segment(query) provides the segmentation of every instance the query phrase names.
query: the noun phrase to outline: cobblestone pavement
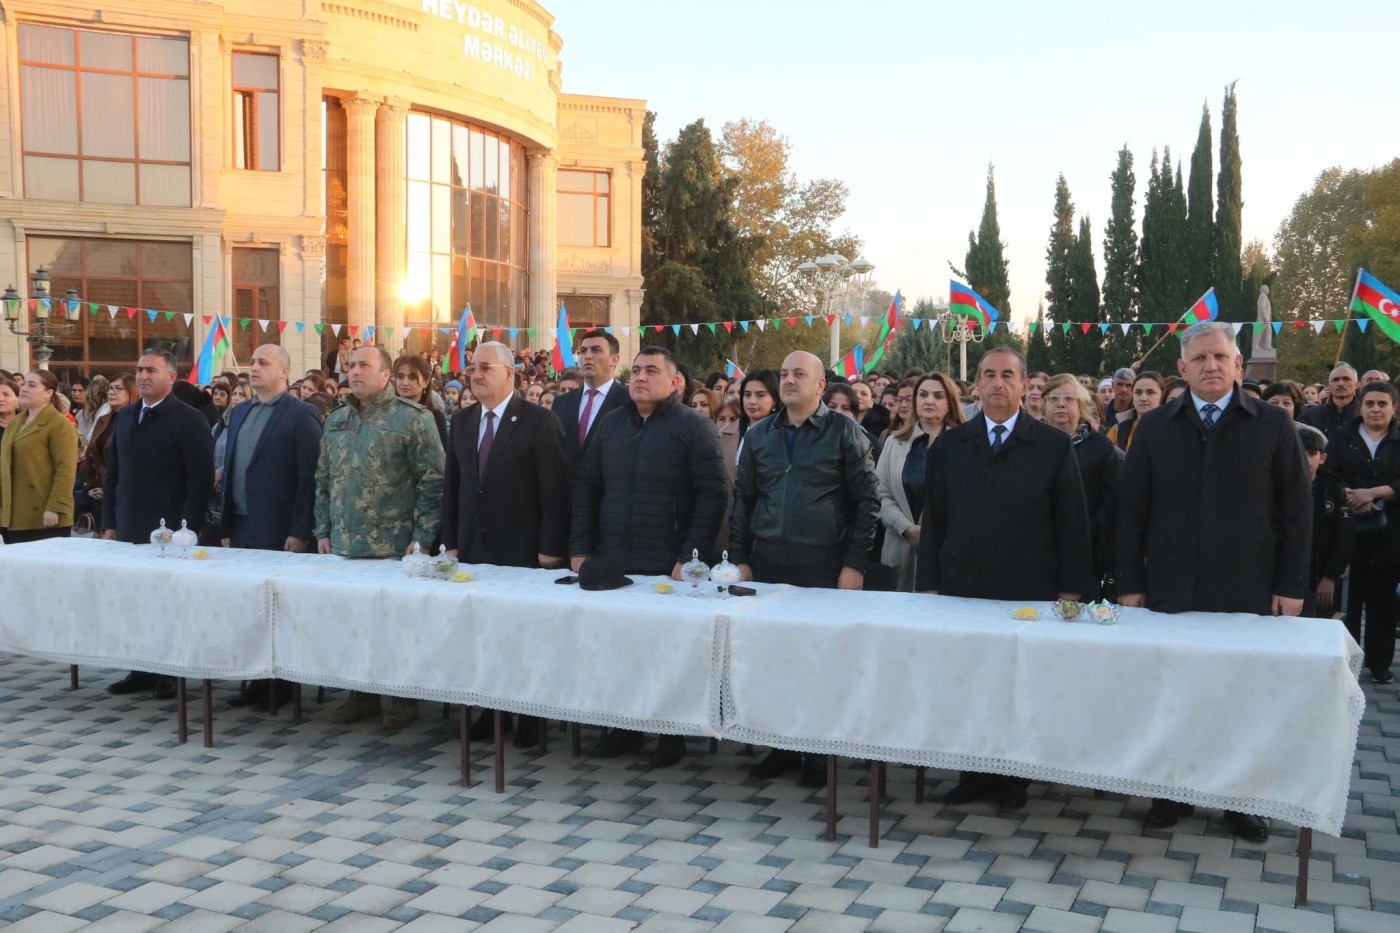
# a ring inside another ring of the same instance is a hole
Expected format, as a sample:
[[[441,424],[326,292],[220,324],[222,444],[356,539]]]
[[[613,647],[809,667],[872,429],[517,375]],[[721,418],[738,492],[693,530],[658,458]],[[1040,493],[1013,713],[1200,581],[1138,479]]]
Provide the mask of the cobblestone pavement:
[[[748,781],[742,747],[724,742],[715,755],[698,739],[678,768],[651,772],[642,756],[574,760],[562,734],[546,753],[509,751],[507,793],[491,793],[489,748],[476,747],[475,785],[458,785],[456,728],[430,703],[415,726],[394,734],[368,723],[348,728],[320,724],[314,701],[301,725],[223,707],[236,684],[217,685],[217,748],[174,742],[173,703],[107,697],[102,687],[120,674],[85,668],[80,691],[69,692],[64,665],[0,656],[0,925],[11,933],[110,931],[510,931],[987,931],[1154,933],[1400,931],[1400,701],[1395,687],[1370,687],[1344,838],[1316,835],[1308,908],[1292,908],[1296,831],[1279,823],[1265,846],[1237,843],[1222,829],[1218,811],[1186,819],[1172,832],[1141,832],[1147,801],[1035,784],[1026,811],[997,816],[987,804],[952,809],[912,802],[912,769],[892,767],[881,847],[867,848],[862,763],[843,761],[840,836],[834,844],[823,840],[822,798],[791,783]],[[949,788],[951,774],[931,772],[930,795]]]

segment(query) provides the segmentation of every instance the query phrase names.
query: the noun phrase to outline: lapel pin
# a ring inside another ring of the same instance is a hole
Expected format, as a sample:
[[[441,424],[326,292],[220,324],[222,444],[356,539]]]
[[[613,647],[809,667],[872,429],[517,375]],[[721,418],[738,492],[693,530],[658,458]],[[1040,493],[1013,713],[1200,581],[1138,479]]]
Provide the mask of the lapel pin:
[[[512,422],[516,422],[517,420],[517,416],[512,416],[510,420]]]

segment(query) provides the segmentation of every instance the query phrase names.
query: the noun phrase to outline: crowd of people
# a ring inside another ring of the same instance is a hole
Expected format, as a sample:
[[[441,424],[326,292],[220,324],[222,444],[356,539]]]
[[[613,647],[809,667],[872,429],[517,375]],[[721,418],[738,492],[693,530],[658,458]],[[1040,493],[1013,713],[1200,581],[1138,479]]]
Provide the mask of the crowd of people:
[[[1108,377],[1032,372],[1013,348],[987,350],[971,383],[937,371],[836,378],[812,353],[791,352],[778,369],[698,378],[660,347],[643,347],[621,382],[619,341],[603,328],[583,333],[575,368],[552,376],[542,355],[481,342],[461,373],[445,373],[436,355],[401,355],[345,338],[312,370],[293,381],[289,354],[274,344],[257,347],[245,373],[227,372],[201,388],[182,380],[169,352],[147,349],[132,370],[61,386],[49,371],[0,376],[0,533],[11,544],[70,534],[76,523],[116,540],[143,544],[160,521],[196,528],[211,545],[386,559],[441,546],[466,562],[570,570],[587,589],[619,585],[627,574],[679,575],[694,552],[713,564],[725,550],[745,580],[810,587],[896,590],[1014,601],[1103,599],[1159,611],[1343,616],[1375,684],[1390,683],[1400,605],[1400,481],[1400,395],[1384,373],[1337,365],[1325,386],[1247,380],[1231,326],[1206,322],[1183,332],[1175,375],[1121,368]],[[416,701],[356,692],[327,716],[340,724],[374,718],[399,729],[417,717]],[[1025,780],[966,772],[946,798],[953,804],[988,799],[1009,810],[1026,805]],[[825,765],[814,757],[775,749],[752,767],[756,778],[796,771],[808,787],[825,784]],[[109,690],[172,696],[171,680],[135,670]],[[254,681],[232,701],[258,707],[280,702],[292,685]],[[606,729],[594,753],[607,758],[643,748],[642,734]],[[661,737],[650,756],[654,766],[672,765],[686,753],[682,737]],[[1148,826],[1169,827],[1190,808],[1159,799],[1147,814]],[[1267,838],[1261,819],[1227,812],[1226,820],[1242,839]],[[506,716],[518,746],[535,743],[540,722]],[[488,711],[470,727],[473,739],[490,736],[496,717]]]

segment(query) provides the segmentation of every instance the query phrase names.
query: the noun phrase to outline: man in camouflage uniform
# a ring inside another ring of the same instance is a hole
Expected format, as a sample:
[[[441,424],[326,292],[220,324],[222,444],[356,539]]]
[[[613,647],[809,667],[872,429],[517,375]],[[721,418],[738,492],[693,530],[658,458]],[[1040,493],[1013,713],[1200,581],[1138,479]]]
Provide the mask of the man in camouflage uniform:
[[[415,542],[427,548],[438,535],[443,485],[444,452],[433,418],[423,405],[398,397],[390,385],[393,360],[382,347],[365,346],[352,353],[348,376],[351,399],[326,417],[317,469],[314,521],[319,553],[355,558],[397,559],[410,552]],[[386,697],[381,711],[381,697],[352,690],[349,700],[329,713],[326,721],[343,725],[380,715],[384,728],[402,728],[417,719],[417,701]]]

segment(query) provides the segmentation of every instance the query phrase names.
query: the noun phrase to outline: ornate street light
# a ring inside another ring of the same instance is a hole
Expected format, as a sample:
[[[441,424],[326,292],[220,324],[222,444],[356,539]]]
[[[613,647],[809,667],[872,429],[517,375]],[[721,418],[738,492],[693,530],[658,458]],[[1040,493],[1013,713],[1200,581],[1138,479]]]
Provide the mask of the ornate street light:
[[[958,343],[960,362],[959,378],[966,382],[967,372],[967,346],[969,342],[979,344],[986,339],[986,332],[966,316],[951,314],[947,303],[941,301],[934,305],[935,320],[940,328],[943,339],[950,349],[953,343]]]
[[[809,301],[816,304],[817,313],[824,317],[831,316],[830,365],[835,368],[840,362],[840,329],[843,316],[854,306],[858,311],[872,282],[870,278],[876,264],[862,257],[849,262],[841,254],[831,253],[800,264],[795,270],[806,284]]]
[[[81,297],[74,288],[69,288],[63,299],[63,318],[70,323],[55,325],[50,323],[51,315],[50,275],[41,265],[31,277],[30,298],[34,303],[35,328],[31,330],[20,329],[21,309],[24,305],[24,300],[11,283],[0,297],[4,305],[4,315],[11,333],[24,337],[33,348],[33,355],[39,369],[46,370],[59,334],[73,330],[81,316]]]

